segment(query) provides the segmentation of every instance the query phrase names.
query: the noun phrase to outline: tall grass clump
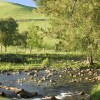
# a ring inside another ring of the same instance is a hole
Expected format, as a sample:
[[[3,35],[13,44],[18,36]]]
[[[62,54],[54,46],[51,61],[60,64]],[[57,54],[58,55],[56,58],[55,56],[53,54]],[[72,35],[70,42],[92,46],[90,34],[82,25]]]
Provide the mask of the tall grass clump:
[[[44,59],[41,65],[41,67],[49,67],[50,66],[50,62],[48,58]]]
[[[92,90],[91,94],[92,100],[100,100],[100,84],[96,85],[95,85]]]

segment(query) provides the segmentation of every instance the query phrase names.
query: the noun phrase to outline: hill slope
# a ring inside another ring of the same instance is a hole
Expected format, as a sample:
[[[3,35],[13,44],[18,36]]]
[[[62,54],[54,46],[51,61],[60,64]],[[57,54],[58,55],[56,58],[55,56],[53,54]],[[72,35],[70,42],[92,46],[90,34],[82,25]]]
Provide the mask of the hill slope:
[[[47,27],[48,26],[48,22],[47,21],[39,20],[35,20],[35,22],[34,19],[43,19],[45,18],[44,15],[37,13],[33,12],[35,13],[32,12],[36,10],[36,8],[26,6],[14,3],[6,2],[5,2],[1,0],[0,3],[0,18],[5,18],[12,17],[17,20],[18,20],[19,27],[19,31],[21,32],[28,29],[29,27],[33,22],[34,21],[35,24],[36,25],[42,27]],[[33,19],[33,20],[29,21],[24,20],[26,19],[30,19],[28,20],[32,19]],[[47,25],[44,24],[47,23]]]
[[[36,19],[43,18],[43,15],[34,13],[32,11],[36,9],[36,8],[26,6],[14,3],[7,2],[1,1],[0,1],[0,18],[14,17],[12,18],[17,19]]]
[[[18,20],[19,27],[18,28],[20,33],[24,32],[22,31],[27,31],[32,24],[34,23],[35,25],[40,27],[46,29],[49,27],[50,27],[49,20],[48,21],[42,20],[34,20],[28,21],[23,19],[43,19],[47,18],[43,15],[38,13],[33,13],[32,11],[36,9],[36,8],[25,6],[18,4],[6,2],[0,0],[0,18],[5,18],[12,17],[17,20]],[[54,48],[54,46],[56,42],[55,40],[51,40],[51,39],[46,37],[44,40],[44,43],[46,47]],[[20,21],[21,20],[23,21]]]

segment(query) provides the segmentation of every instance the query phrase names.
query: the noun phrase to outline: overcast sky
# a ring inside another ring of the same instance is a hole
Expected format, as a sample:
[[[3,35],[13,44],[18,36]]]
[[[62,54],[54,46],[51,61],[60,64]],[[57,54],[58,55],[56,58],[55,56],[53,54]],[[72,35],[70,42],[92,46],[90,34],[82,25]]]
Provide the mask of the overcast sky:
[[[36,7],[35,2],[34,4],[33,0],[5,0],[7,1],[16,3],[28,6],[35,7]]]

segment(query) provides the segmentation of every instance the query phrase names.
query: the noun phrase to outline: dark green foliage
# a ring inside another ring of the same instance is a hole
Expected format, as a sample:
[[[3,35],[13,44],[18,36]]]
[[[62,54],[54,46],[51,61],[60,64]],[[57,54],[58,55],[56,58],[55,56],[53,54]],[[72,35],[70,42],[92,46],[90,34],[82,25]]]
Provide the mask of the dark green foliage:
[[[13,45],[13,41],[17,38],[15,38],[16,36],[18,25],[14,19],[12,18],[8,18],[6,19],[1,19],[0,22],[0,43],[5,46],[5,53],[6,51],[6,47],[10,45]]]
[[[42,12],[40,13],[45,13],[45,14],[50,16],[51,18],[50,17],[52,28],[47,31],[48,35],[53,37],[54,38],[59,39],[59,41],[62,41],[63,45],[64,46],[60,46],[60,44],[57,44],[57,50],[59,46],[66,50],[69,51],[81,50],[87,54],[88,60],[87,58],[88,62],[89,65],[93,65],[93,58],[94,54],[93,53],[98,49],[97,46],[98,45],[97,42],[99,33],[100,25],[99,26],[100,20],[100,15],[98,11],[100,10],[100,4],[99,6],[100,1],[96,0],[88,0],[90,1],[84,0],[73,0],[75,1],[67,0],[33,0],[39,5],[38,7],[38,11]]]
[[[18,25],[14,19],[12,18],[9,18],[5,19],[1,19],[0,22],[0,30],[2,33],[11,34],[15,33],[16,30],[17,32]]]

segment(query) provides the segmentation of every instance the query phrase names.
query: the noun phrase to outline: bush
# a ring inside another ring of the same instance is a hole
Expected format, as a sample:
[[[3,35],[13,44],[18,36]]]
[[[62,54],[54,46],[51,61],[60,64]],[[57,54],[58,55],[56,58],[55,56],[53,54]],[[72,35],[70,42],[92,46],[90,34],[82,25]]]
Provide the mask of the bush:
[[[50,66],[50,63],[48,58],[44,59],[41,65],[42,67],[46,67]]]
[[[94,87],[92,90],[91,94],[92,100],[100,100],[100,84],[99,84],[95,86]]]

